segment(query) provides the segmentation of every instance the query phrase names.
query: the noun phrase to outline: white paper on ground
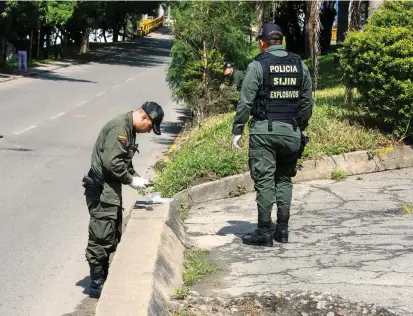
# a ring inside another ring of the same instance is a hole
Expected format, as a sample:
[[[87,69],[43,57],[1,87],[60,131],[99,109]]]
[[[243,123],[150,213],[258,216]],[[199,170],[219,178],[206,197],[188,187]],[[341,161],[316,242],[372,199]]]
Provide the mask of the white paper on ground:
[[[162,198],[160,192],[153,192],[147,196],[147,203],[150,204],[162,204],[169,203],[174,199],[170,198]]]

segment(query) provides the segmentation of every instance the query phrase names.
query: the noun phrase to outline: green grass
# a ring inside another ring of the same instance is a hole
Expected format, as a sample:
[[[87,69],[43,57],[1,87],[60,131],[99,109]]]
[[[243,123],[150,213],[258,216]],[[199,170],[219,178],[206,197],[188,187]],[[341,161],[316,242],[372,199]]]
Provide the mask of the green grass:
[[[177,300],[182,300],[186,298],[186,297],[189,293],[189,288],[185,286],[184,286],[174,289],[174,292],[172,296],[172,299]]]
[[[234,191],[229,192],[229,197],[237,197],[243,195],[247,193],[247,186],[245,185],[237,185],[237,189]]]
[[[189,236],[195,237],[204,236],[205,234],[206,233],[198,232],[194,231],[196,232],[187,232],[185,233]]]
[[[205,257],[208,253],[208,251],[201,249],[197,248],[193,248],[185,251],[184,258],[184,263],[183,280],[186,285],[191,285],[206,276],[214,273],[219,270],[218,266],[216,264],[206,261]]]
[[[189,214],[190,206],[188,203],[182,203],[179,208],[178,211],[179,219],[180,217],[181,221],[185,221],[187,218]]]
[[[347,177],[347,175],[345,171],[341,170],[336,170],[332,171],[331,175],[331,179],[334,180],[345,180]]]
[[[231,148],[231,133],[233,114],[225,114],[209,118],[201,127],[194,128],[184,140],[183,146],[172,154],[168,163],[161,173],[158,176],[155,182],[155,191],[161,192],[163,196],[172,196],[176,193],[189,187],[200,183],[214,180],[239,173],[246,170],[247,162],[247,138],[244,134],[243,151],[237,151]]]
[[[400,211],[400,214],[407,215],[412,215],[413,213],[413,203],[402,203],[402,207]]]
[[[248,171],[247,157],[248,141],[248,131],[246,127],[241,143],[242,150],[238,151],[231,147],[231,133],[234,114],[224,114],[211,117],[205,121],[202,127],[192,128],[186,138],[182,140],[184,144],[179,150],[174,152],[167,163],[162,165],[157,177],[154,189],[169,197],[191,186]],[[303,156],[303,160],[316,159],[326,156],[335,155],[360,150],[367,150],[371,151],[391,145],[391,141],[380,133],[378,129],[366,127],[362,122],[362,118],[359,113],[354,113],[344,102],[345,87],[340,84],[339,72],[332,56],[320,57],[320,87],[325,87],[316,91],[313,115],[306,133],[310,138],[310,143],[306,146]]]

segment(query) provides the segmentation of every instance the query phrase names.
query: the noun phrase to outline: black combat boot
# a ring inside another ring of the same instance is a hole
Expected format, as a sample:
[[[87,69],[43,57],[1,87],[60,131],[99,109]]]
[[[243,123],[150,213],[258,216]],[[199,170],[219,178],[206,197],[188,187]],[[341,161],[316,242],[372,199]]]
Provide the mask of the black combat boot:
[[[267,222],[259,222],[257,226],[257,229],[252,233],[245,234],[242,238],[243,245],[244,244],[258,246],[262,246],[271,247],[273,246],[273,242],[271,234],[271,221]]]
[[[276,227],[274,235],[274,240],[280,243],[288,243],[288,227],[289,215],[281,215],[277,214],[277,220]]]
[[[91,282],[90,287],[89,296],[93,298],[98,298],[102,295],[101,294],[105,280],[103,267],[99,266],[91,268],[90,271]]]

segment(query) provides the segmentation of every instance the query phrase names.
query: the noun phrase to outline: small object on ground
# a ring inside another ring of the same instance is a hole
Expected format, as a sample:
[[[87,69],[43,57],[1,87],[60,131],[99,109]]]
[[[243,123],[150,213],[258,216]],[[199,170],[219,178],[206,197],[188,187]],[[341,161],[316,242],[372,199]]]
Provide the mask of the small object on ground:
[[[160,192],[153,192],[147,196],[147,204],[165,204],[170,202],[173,200],[170,198],[162,198]]]
[[[138,209],[153,210],[153,208],[149,207],[148,206],[148,205],[159,204],[164,204],[169,203],[174,199],[170,198],[162,198],[160,192],[154,192],[146,196],[146,200],[139,200],[135,202],[134,209]]]

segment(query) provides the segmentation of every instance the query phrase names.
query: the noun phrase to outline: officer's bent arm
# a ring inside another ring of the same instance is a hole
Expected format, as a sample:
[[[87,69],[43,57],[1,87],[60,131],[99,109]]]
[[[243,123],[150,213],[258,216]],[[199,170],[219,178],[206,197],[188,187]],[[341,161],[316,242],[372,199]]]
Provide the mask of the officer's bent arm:
[[[242,135],[244,126],[249,120],[250,112],[251,109],[260,85],[260,80],[262,77],[262,68],[258,61],[252,61],[247,68],[247,72],[243,81],[239,97],[239,100],[233,126],[232,135]]]
[[[132,161],[131,161],[128,168],[128,172],[133,176],[139,176],[139,175],[134,169]]]
[[[307,66],[303,63],[302,62],[303,72],[303,78],[302,87],[301,91],[300,98],[298,101],[298,107],[301,115],[303,119],[303,125],[304,129],[307,127],[309,119],[311,118],[312,114],[313,101],[312,94],[312,82],[310,73]]]
[[[102,163],[104,168],[114,176],[118,180],[124,185],[130,184],[133,180],[133,176],[129,173],[127,164],[124,160],[128,158],[128,151],[126,143],[123,142],[118,139],[118,135],[128,135],[125,129],[113,128],[108,133],[106,137],[104,153],[103,151],[102,156]]]

